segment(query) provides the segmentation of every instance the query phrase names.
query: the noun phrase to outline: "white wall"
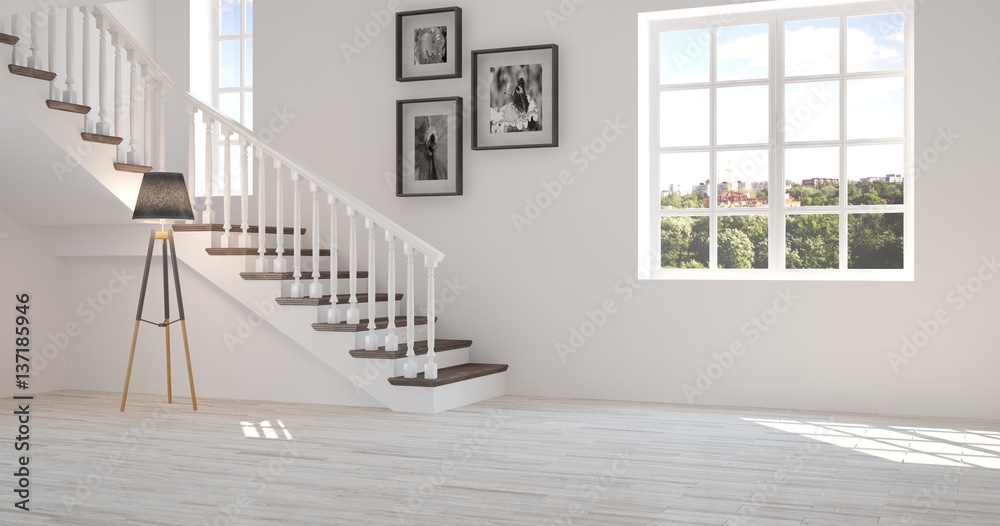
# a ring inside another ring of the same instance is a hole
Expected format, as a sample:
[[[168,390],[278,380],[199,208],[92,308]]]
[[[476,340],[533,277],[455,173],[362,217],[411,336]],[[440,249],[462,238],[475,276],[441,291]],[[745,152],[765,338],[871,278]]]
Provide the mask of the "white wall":
[[[274,146],[323,174],[428,240],[448,254],[437,276],[467,287],[442,315],[439,336],[475,339],[474,359],[510,363],[509,393],[687,403],[683,390],[736,340],[749,349],[694,402],[708,404],[1000,418],[1000,383],[993,381],[1000,364],[994,319],[1000,299],[1000,285],[989,282],[961,310],[947,299],[952,288],[973,276],[999,244],[986,230],[993,220],[989,207],[970,207],[991,184],[991,154],[1000,138],[1000,107],[991,101],[1000,75],[992,58],[982,65],[980,56],[994,47],[989,29],[1000,12],[1000,4],[979,1],[917,2],[917,150],[932,148],[940,129],[953,129],[962,137],[922,174],[917,192],[916,282],[908,283],[644,282],[628,301],[618,282],[636,270],[636,13],[709,4],[706,0],[587,1],[553,28],[545,12],[580,2],[559,1],[453,2],[464,9],[466,73],[462,79],[412,83],[394,82],[394,20],[382,28],[377,13],[401,2],[367,1],[257,0],[256,121],[262,130],[276,110],[295,114],[289,127],[275,134]],[[460,95],[470,104],[470,50],[544,43],[560,44],[561,148],[471,153],[467,132],[464,197],[397,199],[383,174],[395,173],[395,99]],[[576,180],[520,235],[510,219],[563,170],[573,171]],[[941,308],[950,319],[911,362],[894,372],[887,357]],[[574,354],[559,358],[556,343],[569,343],[572,330],[609,299],[619,310]],[[601,134],[607,119],[620,118],[629,128],[583,171],[570,159]],[[774,303],[778,290],[787,290],[800,299],[755,341],[740,329]],[[341,51],[341,43],[365,46],[348,63]],[[440,3],[402,0],[402,10],[437,7]],[[379,33],[367,43],[353,40],[367,26]]]
[[[115,18],[121,23],[143,49],[151,56],[155,56],[157,39],[156,30],[156,0],[128,0],[105,5]]]

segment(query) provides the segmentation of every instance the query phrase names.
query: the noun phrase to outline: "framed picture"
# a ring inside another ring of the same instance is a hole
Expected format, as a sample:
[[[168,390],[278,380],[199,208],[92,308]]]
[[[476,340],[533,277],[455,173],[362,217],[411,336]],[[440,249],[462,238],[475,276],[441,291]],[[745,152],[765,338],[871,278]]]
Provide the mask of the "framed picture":
[[[461,97],[397,100],[397,197],[462,195],[463,139],[463,101]]]
[[[544,45],[472,51],[472,150],[550,147],[558,147],[558,45]]]
[[[460,78],[462,74],[462,27],[461,22],[462,10],[458,7],[401,12],[396,14],[396,80],[401,82],[453,78]]]

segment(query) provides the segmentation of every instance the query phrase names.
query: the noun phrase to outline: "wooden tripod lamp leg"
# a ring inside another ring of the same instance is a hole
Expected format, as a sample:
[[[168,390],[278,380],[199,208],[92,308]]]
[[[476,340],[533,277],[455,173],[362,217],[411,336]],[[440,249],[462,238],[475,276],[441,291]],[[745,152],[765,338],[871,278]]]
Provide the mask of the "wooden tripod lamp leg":
[[[131,346],[130,355],[128,361],[126,377],[123,392],[120,409],[120,413],[124,411],[130,382],[130,378],[132,369],[138,334],[140,321],[136,319]]]
[[[197,402],[190,355],[186,327],[186,320],[181,320],[182,335],[183,339],[189,381],[192,403],[193,410],[197,412]]]
[[[171,358],[170,335],[169,319],[165,319],[166,351],[166,368],[167,390],[167,403],[172,405],[172,391],[171,368]]]

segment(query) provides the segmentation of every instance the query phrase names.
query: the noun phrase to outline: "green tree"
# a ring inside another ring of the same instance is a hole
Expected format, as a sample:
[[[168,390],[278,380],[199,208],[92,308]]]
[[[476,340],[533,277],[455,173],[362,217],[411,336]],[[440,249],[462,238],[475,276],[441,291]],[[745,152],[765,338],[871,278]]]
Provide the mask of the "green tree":
[[[734,229],[740,231],[750,240],[753,251],[753,262],[750,268],[759,269],[768,269],[768,217],[764,215],[738,215],[736,216],[723,216],[719,218],[719,226],[720,232],[725,229]]]
[[[899,213],[892,214],[852,214],[848,216],[848,236],[849,268],[858,269],[903,269],[903,214]]]
[[[707,268],[709,262],[708,241],[708,217],[666,217],[661,222],[661,267],[666,268]]]
[[[718,263],[720,268],[731,269],[751,269],[754,262],[754,251],[752,242],[746,234],[740,230],[727,228],[721,229],[718,235]]]
[[[806,214],[804,215],[791,215],[786,218],[786,267],[790,269],[834,269],[839,267],[839,215],[827,214]]]

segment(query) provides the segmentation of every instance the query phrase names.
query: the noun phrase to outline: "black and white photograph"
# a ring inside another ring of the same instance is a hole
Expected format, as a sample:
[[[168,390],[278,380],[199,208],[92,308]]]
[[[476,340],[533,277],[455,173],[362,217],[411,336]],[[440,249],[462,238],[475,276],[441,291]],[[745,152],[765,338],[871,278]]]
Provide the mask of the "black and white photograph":
[[[473,74],[472,145],[473,150],[548,147],[558,146],[558,45],[545,45],[472,51]]]
[[[458,7],[450,7],[402,12],[396,14],[396,52],[395,79],[400,82],[455,78],[462,77],[462,10]]]
[[[461,97],[402,100],[397,102],[397,197],[462,195],[462,135],[463,101]]]

